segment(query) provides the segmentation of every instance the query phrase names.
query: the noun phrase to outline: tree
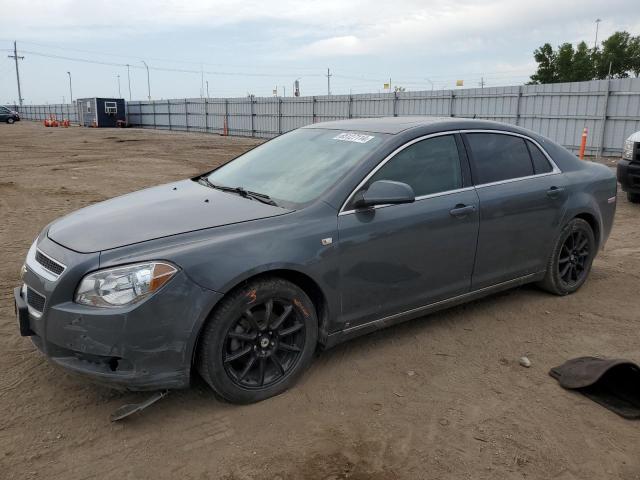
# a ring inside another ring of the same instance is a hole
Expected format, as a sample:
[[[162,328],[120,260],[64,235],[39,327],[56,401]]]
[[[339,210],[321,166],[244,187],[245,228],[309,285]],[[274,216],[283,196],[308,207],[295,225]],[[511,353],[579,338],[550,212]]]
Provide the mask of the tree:
[[[596,55],[596,75],[598,79],[604,79],[609,77],[609,72],[612,77],[621,78],[628,77],[628,72],[631,67],[631,62],[629,56],[629,45],[631,37],[628,32],[623,31],[621,32],[616,32],[602,42],[602,52]]]
[[[634,73],[635,77],[640,77],[640,36],[635,36],[630,39],[628,49],[628,53],[630,65],[629,66],[630,70]]]
[[[535,74],[531,76],[531,83],[537,84],[552,83],[556,80],[555,59],[555,53],[552,46],[548,43],[546,43],[542,46],[534,51],[534,59],[538,64],[538,68]]]
[[[594,79],[603,79],[611,77],[618,78],[624,78],[629,76],[629,72],[633,72],[636,77],[640,76],[640,36],[632,37],[627,31],[620,31],[613,34],[601,43],[602,47],[590,50],[584,41],[579,43],[575,49],[571,43],[562,43],[555,52],[551,45],[547,43],[534,51],[534,58],[538,64],[537,72],[531,77],[531,84],[562,82],[585,81]]]
[[[573,63],[575,52],[571,43],[564,43],[558,47],[557,53],[555,55],[555,82],[568,82],[573,81]]]
[[[594,61],[592,53],[586,43],[582,40],[578,45],[573,57],[572,66],[572,73],[570,81],[585,81],[592,80],[595,75]]]

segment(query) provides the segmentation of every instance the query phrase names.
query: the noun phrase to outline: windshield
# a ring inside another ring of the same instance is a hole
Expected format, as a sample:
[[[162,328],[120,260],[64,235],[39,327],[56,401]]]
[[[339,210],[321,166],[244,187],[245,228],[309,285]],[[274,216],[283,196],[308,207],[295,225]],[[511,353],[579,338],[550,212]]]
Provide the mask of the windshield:
[[[334,130],[312,129],[298,129],[274,139],[242,155],[211,173],[207,178],[211,184],[227,187],[241,187],[245,190],[267,195],[279,204],[290,203],[296,206],[308,203],[316,199],[340,179],[367,154],[375,149],[382,142],[384,135],[376,133],[351,133]]]

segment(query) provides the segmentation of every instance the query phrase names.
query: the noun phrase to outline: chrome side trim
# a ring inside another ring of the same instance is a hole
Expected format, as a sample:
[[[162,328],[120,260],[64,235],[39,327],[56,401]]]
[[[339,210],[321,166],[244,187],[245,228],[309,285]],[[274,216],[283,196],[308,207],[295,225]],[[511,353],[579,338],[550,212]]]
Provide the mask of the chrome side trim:
[[[454,190],[416,197],[416,201],[443,195],[447,195],[477,188],[481,188],[541,177],[563,173],[541,144],[529,136],[519,133],[500,130],[476,129],[461,129],[455,130],[433,133],[416,138],[399,147],[382,160],[352,191],[342,205],[338,214],[341,215],[353,214],[356,210],[344,210],[345,207],[360,188],[381,168],[396,155],[401,151],[417,142],[434,137],[459,133],[490,133],[508,135],[519,137],[530,141],[539,148],[550,163],[553,171],[540,174],[536,174],[528,176],[481,184]],[[390,205],[381,205],[373,207],[373,209],[387,207]]]
[[[378,323],[383,324],[404,317],[445,306],[449,304],[456,304],[463,301],[468,298],[472,298],[500,290],[525,283],[529,280],[534,278],[542,272],[538,272],[526,275],[507,281],[496,284],[436,302],[394,314],[359,325],[347,328],[339,332],[342,334],[349,334],[368,327]]]

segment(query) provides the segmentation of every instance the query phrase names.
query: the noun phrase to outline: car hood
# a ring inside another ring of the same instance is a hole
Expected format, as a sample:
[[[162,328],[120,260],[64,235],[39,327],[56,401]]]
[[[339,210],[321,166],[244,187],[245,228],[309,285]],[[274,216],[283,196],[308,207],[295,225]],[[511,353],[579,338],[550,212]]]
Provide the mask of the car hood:
[[[183,181],[154,187],[135,192],[92,205],[72,213],[54,222],[48,230],[48,237],[60,245],[81,253],[87,253],[101,251],[182,233],[280,215],[290,212],[289,210],[207,187],[191,180]]]

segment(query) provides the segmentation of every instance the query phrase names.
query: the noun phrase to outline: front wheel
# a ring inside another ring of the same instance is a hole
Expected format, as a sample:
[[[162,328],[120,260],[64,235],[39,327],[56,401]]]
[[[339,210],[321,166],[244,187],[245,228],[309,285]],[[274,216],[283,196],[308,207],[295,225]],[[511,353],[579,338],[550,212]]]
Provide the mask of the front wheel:
[[[217,306],[201,334],[197,367],[202,377],[219,396],[232,403],[253,403],[281,393],[290,387],[310,364],[316,347],[318,332],[318,321],[314,305],[304,291],[294,284],[283,279],[274,277],[254,281],[233,291]]]
[[[583,285],[587,278],[596,252],[596,243],[593,231],[589,223],[582,219],[574,218],[562,230],[557,240],[547,266],[546,274],[540,285],[544,290],[557,295],[566,295],[575,292]]]
[[[7,119],[7,123],[9,124],[13,124],[15,121],[15,119],[10,117]]]

